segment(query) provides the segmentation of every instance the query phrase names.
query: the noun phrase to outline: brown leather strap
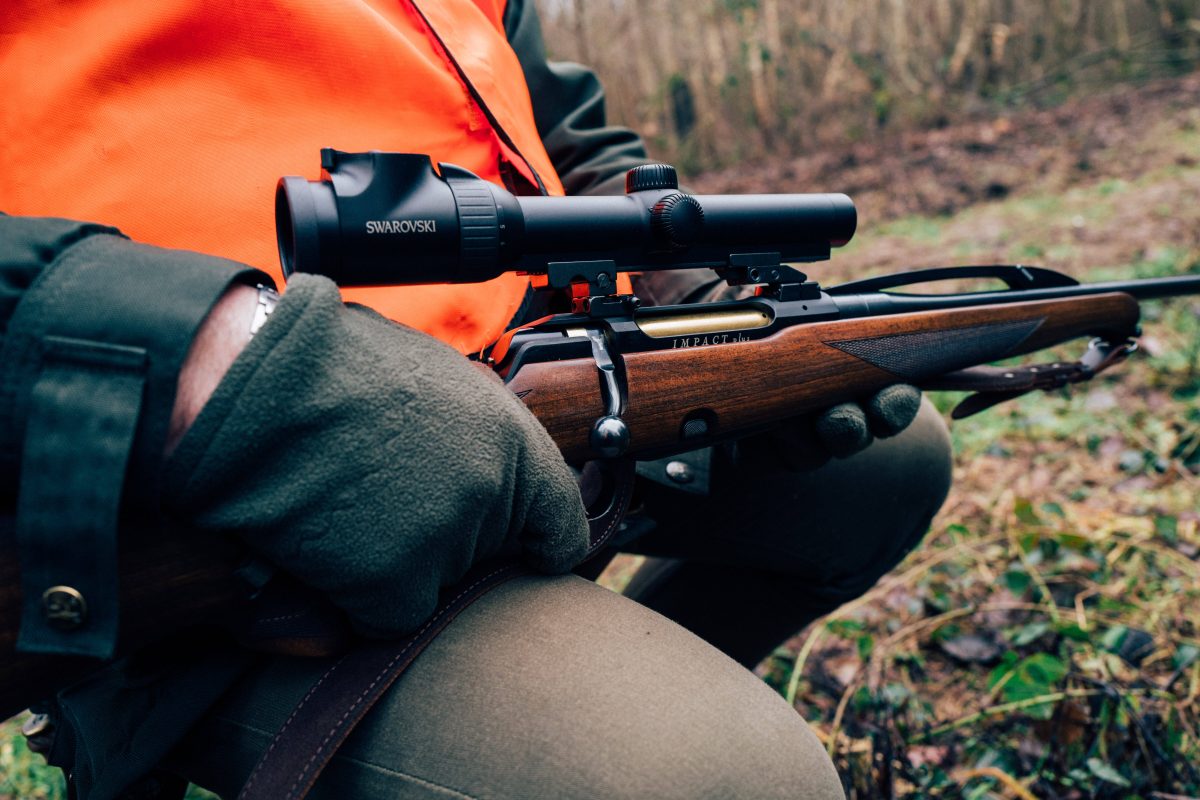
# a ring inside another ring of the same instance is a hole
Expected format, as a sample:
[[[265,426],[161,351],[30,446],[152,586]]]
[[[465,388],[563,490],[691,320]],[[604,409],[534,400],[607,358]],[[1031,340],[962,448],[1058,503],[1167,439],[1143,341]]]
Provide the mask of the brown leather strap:
[[[239,795],[239,800],[300,800],[307,795],[323,769],[359,722],[424,649],[458,614],[489,590],[530,570],[518,564],[493,565],[474,568],[460,584],[465,587],[441,604],[437,612],[421,629],[400,641],[374,642],[355,648],[332,665],[307,693],[284,723],[248,778]]]
[[[441,604],[431,619],[418,631],[399,641],[376,642],[354,648],[335,663],[321,676],[289,716],[251,773],[239,795],[239,800],[300,800],[306,796],[333,755],[365,715],[437,635],[465,608],[492,588],[531,570],[519,564],[510,563],[503,565],[478,565],[458,584],[465,587]],[[609,485],[600,509],[590,515],[588,559],[602,551],[626,513],[633,490],[634,462],[619,460],[606,464]],[[255,622],[253,639],[288,640],[312,636],[308,615],[282,614]],[[283,620],[284,630],[264,629],[262,622],[279,623]],[[304,634],[297,634],[291,627],[302,617]]]
[[[978,366],[956,371],[922,383],[923,389],[977,392],[961,402],[952,413],[953,419],[961,419],[1034,390],[1049,390],[1084,381],[1120,362],[1137,348],[1132,342],[1111,343],[1097,339],[1090,343],[1088,349],[1078,362],[1044,364],[1008,367]]]

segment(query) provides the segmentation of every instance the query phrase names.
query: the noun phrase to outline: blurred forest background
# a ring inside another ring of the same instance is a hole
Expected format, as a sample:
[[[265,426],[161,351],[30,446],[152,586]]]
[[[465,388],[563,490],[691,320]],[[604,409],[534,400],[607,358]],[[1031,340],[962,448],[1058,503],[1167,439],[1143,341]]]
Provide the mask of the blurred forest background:
[[[595,67],[608,90],[610,117],[641,132],[658,157],[692,174],[719,167],[803,153],[819,146],[870,139],[881,132],[937,127],[1005,105],[1057,103],[1085,88],[1188,71],[1200,57],[1200,21],[1195,0],[734,0],[538,0],[550,56]]]
[[[610,117],[643,133],[653,157],[676,164],[698,192],[845,191],[859,206],[859,230],[851,244],[806,271],[826,284],[919,266],[1021,262],[1052,267],[1086,282],[1200,271],[1200,0],[540,0],[551,56],[593,65],[608,89]],[[953,425],[956,485],[922,545],[869,593],[803,630],[759,667],[759,673],[805,716],[832,755],[851,798],[1187,799],[1200,797],[1200,297],[1143,305],[1142,352],[1119,369],[1069,391],[1030,395]],[[619,589],[637,560],[624,557],[603,580]],[[962,396],[933,392],[933,401],[947,414]],[[1077,358],[1080,347],[1063,347],[1043,360]]]

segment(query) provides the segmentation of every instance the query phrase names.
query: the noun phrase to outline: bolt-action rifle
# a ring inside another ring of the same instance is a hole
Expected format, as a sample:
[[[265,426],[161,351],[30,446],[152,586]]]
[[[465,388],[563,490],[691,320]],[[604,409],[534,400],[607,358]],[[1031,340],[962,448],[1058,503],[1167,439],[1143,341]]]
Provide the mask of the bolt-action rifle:
[[[531,275],[535,286],[566,293],[571,309],[515,328],[481,354],[544,424],[568,460],[660,457],[762,429],[787,418],[864,396],[895,382],[976,392],[954,410],[957,419],[1030,391],[1084,381],[1120,361],[1136,348],[1140,300],[1200,293],[1200,275],[1087,284],[1055,271],[1028,266],[978,266],[916,270],[824,288],[794,266],[825,260],[855,234],[856,209],[848,196],[837,194],[697,196],[679,190],[673,167],[650,164],[628,172],[624,197],[516,197],[458,167],[440,163],[436,171],[427,156],[373,152],[355,154],[324,150],[321,181],[283,177],[276,193],[277,226],[283,271],[324,273],[343,286],[477,282],[514,270]],[[710,268],[732,285],[753,286],[756,295],[744,301],[643,308],[634,295],[618,289],[618,272]],[[1091,341],[1078,361],[1015,367],[983,366],[1085,337]],[[951,279],[991,279],[1006,289],[943,294],[897,292],[904,287]]]

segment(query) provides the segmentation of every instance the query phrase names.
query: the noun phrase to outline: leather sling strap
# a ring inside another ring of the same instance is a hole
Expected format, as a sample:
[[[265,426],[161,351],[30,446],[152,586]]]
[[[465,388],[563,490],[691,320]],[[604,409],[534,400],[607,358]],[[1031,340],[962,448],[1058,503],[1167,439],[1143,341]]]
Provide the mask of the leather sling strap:
[[[960,370],[921,382],[921,389],[932,390],[969,391],[976,392],[958,404],[952,413],[953,419],[961,419],[987,409],[997,404],[1035,390],[1047,391],[1087,380],[1125,359],[1137,346],[1131,342],[1110,343],[1096,338],[1077,362],[1041,364],[1012,367],[977,366]]]
[[[239,800],[299,800],[307,795],[323,769],[366,714],[446,626],[473,602],[494,588],[513,578],[530,572],[526,567],[511,564],[472,570],[462,583],[465,587],[442,604],[432,618],[419,630],[399,641],[374,642],[354,649],[337,661],[320,677],[283,724],[251,773],[239,794]]]

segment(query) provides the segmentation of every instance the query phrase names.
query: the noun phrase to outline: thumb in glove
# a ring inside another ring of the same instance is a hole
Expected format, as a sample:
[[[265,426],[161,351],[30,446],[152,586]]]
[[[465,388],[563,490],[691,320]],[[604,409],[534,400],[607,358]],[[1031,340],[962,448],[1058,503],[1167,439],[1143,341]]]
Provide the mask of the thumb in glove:
[[[911,424],[920,408],[921,392],[916,387],[906,384],[894,384],[883,389],[863,402],[845,402],[817,414],[800,417],[784,423],[779,430],[746,438],[736,444],[735,463],[741,465],[756,463],[797,471],[816,469],[834,458],[846,458],[865,449],[877,438],[887,438],[899,434]]]

